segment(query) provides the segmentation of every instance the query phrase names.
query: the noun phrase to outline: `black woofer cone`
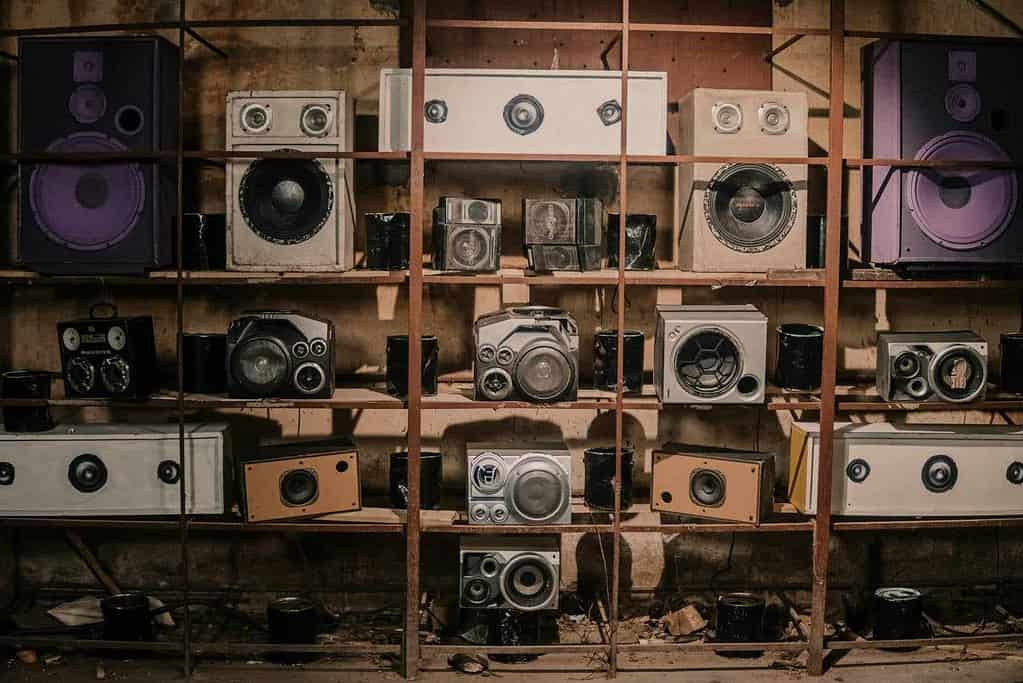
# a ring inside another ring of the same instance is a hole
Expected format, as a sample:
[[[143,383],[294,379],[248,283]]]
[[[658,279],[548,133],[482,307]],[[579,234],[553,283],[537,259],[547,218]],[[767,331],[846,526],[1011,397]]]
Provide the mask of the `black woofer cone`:
[[[521,555],[509,562],[502,575],[502,586],[505,596],[511,607],[525,611],[543,608],[552,597],[556,588],[554,571],[550,565],[539,556],[529,555]]]
[[[937,355],[931,365],[931,386],[945,400],[955,402],[963,402],[972,400],[978,396],[985,386],[987,377],[986,365],[981,357],[972,348],[951,348]]]
[[[481,579],[472,579],[466,584],[463,596],[466,602],[475,605],[482,605],[489,601],[491,597],[491,592],[489,584],[485,581]]]
[[[848,463],[846,470],[847,477],[852,481],[856,483],[861,483],[866,480],[870,473],[870,466],[864,459],[854,459]]]
[[[724,502],[726,490],[726,483],[722,474],[718,471],[706,469],[695,470],[690,479],[690,497],[693,502],[704,507],[718,507]]]
[[[762,252],[775,246],[787,236],[794,223],[796,215],[796,195],[793,185],[779,168],[763,164],[733,164],[722,167],[710,180],[704,199],[704,209],[709,226],[717,239],[733,250],[744,252]]]
[[[1006,471],[1006,479],[1011,483],[1017,485],[1023,485],[1023,462],[1015,461],[1009,465]]]
[[[571,387],[574,380],[573,366],[566,355],[559,349],[549,346],[538,346],[526,350],[521,356],[515,370],[516,384],[529,399],[537,401],[548,401],[557,399]]]
[[[318,233],[329,217],[334,202],[332,184],[328,175],[316,160],[304,159],[260,159],[250,164],[240,182],[238,202],[246,222],[255,233],[265,240],[279,244],[296,244],[306,241]]]
[[[296,469],[283,474],[280,485],[280,493],[282,501],[290,507],[299,507],[307,505],[315,501],[318,496],[318,479],[313,471],[305,469]]]
[[[106,466],[98,456],[91,454],[83,454],[74,458],[69,465],[68,476],[71,485],[77,490],[84,493],[92,493],[101,489],[107,481],[108,473]]]
[[[958,476],[958,469],[956,463],[947,455],[936,455],[929,458],[925,463],[922,469],[921,475],[924,486],[931,492],[940,493],[948,491],[955,486]]]
[[[289,377],[289,355],[284,346],[277,339],[267,338],[256,338],[245,342],[233,352],[231,363],[233,376],[247,391],[258,396],[269,396],[284,386]]]

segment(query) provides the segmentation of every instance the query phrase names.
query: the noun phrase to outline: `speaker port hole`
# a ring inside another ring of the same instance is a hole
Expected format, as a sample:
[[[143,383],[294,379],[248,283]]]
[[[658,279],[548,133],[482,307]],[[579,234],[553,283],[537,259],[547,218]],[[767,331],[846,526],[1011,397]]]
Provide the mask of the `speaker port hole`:
[[[747,395],[755,393],[760,388],[760,382],[754,376],[745,376],[741,378],[737,384],[738,391],[742,394]]]
[[[144,117],[142,111],[137,107],[133,105],[127,105],[120,108],[115,115],[115,125],[119,132],[126,136],[132,136],[138,134],[142,129],[144,122]]]
[[[670,492],[665,491],[661,493],[660,497],[663,502],[667,504],[671,503],[673,498]]]

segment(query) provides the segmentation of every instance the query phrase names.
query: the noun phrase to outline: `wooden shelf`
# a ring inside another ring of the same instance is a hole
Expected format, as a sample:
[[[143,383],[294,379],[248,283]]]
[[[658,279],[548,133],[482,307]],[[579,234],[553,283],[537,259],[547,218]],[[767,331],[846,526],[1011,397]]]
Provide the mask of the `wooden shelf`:
[[[188,530],[202,532],[263,533],[342,533],[400,534],[405,528],[400,524],[383,524],[349,523],[338,521],[320,521],[314,520],[247,523],[235,518],[215,518],[193,517],[188,520]],[[97,517],[0,517],[0,528],[53,528],[76,529],[101,529],[131,531],[137,530],[156,531],[176,531],[180,529],[179,518]]]
[[[1009,516],[958,518],[885,519],[851,519],[835,516],[831,527],[836,531],[874,531],[985,528],[1007,528],[1023,526],[1023,516]]]
[[[620,32],[623,26],[621,22],[558,21],[514,20],[443,19],[442,19],[427,19],[427,28],[442,29],[504,30],[544,30]]]
[[[387,285],[404,284],[408,278],[407,271],[380,271],[355,269],[343,272],[291,272],[183,271],[181,282],[185,286],[307,285],[311,286],[338,285]],[[179,280],[177,270],[159,270],[136,276],[114,275],[44,275],[21,269],[0,270],[0,281],[13,285],[25,285],[68,286],[84,284],[102,286],[133,286],[146,285],[175,286]]]
[[[710,34],[769,35],[783,36],[788,35],[829,35],[829,29],[823,28],[778,27],[770,26],[706,24],[664,23],[658,22],[633,22],[628,26],[632,32],[656,32]]]
[[[949,273],[947,278],[943,279],[932,274],[928,277],[908,277],[904,274],[890,269],[870,268],[856,268],[851,271],[850,278],[842,282],[843,288],[860,289],[922,289],[926,290],[949,289],[1023,289],[1023,271],[1018,278],[1001,277],[1002,274],[964,273]]]
[[[673,165],[685,163],[710,163],[721,164],[742,162],[747,163],[774,164],[803,164],[817,166],[826,166],[831,158],[824,156],[802,157],[781,156],[695,155],[642,155],[626,154],[627,162],[631,165]]]

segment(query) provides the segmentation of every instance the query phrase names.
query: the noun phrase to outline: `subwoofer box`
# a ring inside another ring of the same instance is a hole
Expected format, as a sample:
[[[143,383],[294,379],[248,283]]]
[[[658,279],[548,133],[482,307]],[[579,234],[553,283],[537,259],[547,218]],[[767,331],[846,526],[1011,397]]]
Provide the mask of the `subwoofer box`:
[[[807,164],[765,164],[740,162],[740,158],[752,156],[805,158],[808,153],[807,123],[808,107],[805,92],[697,89],[680,101],[680,155],[737,157],[734,163],[687,163],[679,165],[676,190],[678,206],[679,268],[697,272],[765,272],[771,269],[790,269],[806,267]]]
[[[773,511],[774,461],[772,454],[681,444],[668,444],[653,453],[651,496],[651,507],[654,511],[759,525]]]
[[[837,515],[892,517],[906,516],[923,517],[1006,515],[1023,514],[1023,429],[1014,426],[958,424],[951,425],[870,423],[866,424],[836,423],[833,443],[832,512]],[[820,429],[818,423],[795,423],[792,427],[789,455],[789,498],[798,511],[809,514],[817,513],[817,486],[822,473],[819,465]]]
[[[178,138],[178,47],[159,36],[24,38],[19,41],[18,84],[18,117],[21,152],[137,154],[174,151]],[[17,260],[30,269],[53,274],[140,274],[147,270],[169,266],[171,260],[177,181],[174,159],[159,161],[113,161],[101,164],[23,163],[19,166],[20,198]]]
[[[246,521],[253,522],[292,518],[312,517],[334,513],[357,510],[361,508],[360,482],[357,450],[349,439],[324,439],[286,442],[263,446],[256,457],[243,463],[243,479]]]

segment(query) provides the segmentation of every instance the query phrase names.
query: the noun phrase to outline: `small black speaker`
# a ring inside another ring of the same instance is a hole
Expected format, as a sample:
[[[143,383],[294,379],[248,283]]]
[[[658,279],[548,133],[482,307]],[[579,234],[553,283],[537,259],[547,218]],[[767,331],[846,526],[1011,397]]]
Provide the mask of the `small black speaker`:
[[[410,213],[366,213],[365,217],[366,233],[366,244],[365,267],[372,270],[403,270],[409,268],[409,247]]]

